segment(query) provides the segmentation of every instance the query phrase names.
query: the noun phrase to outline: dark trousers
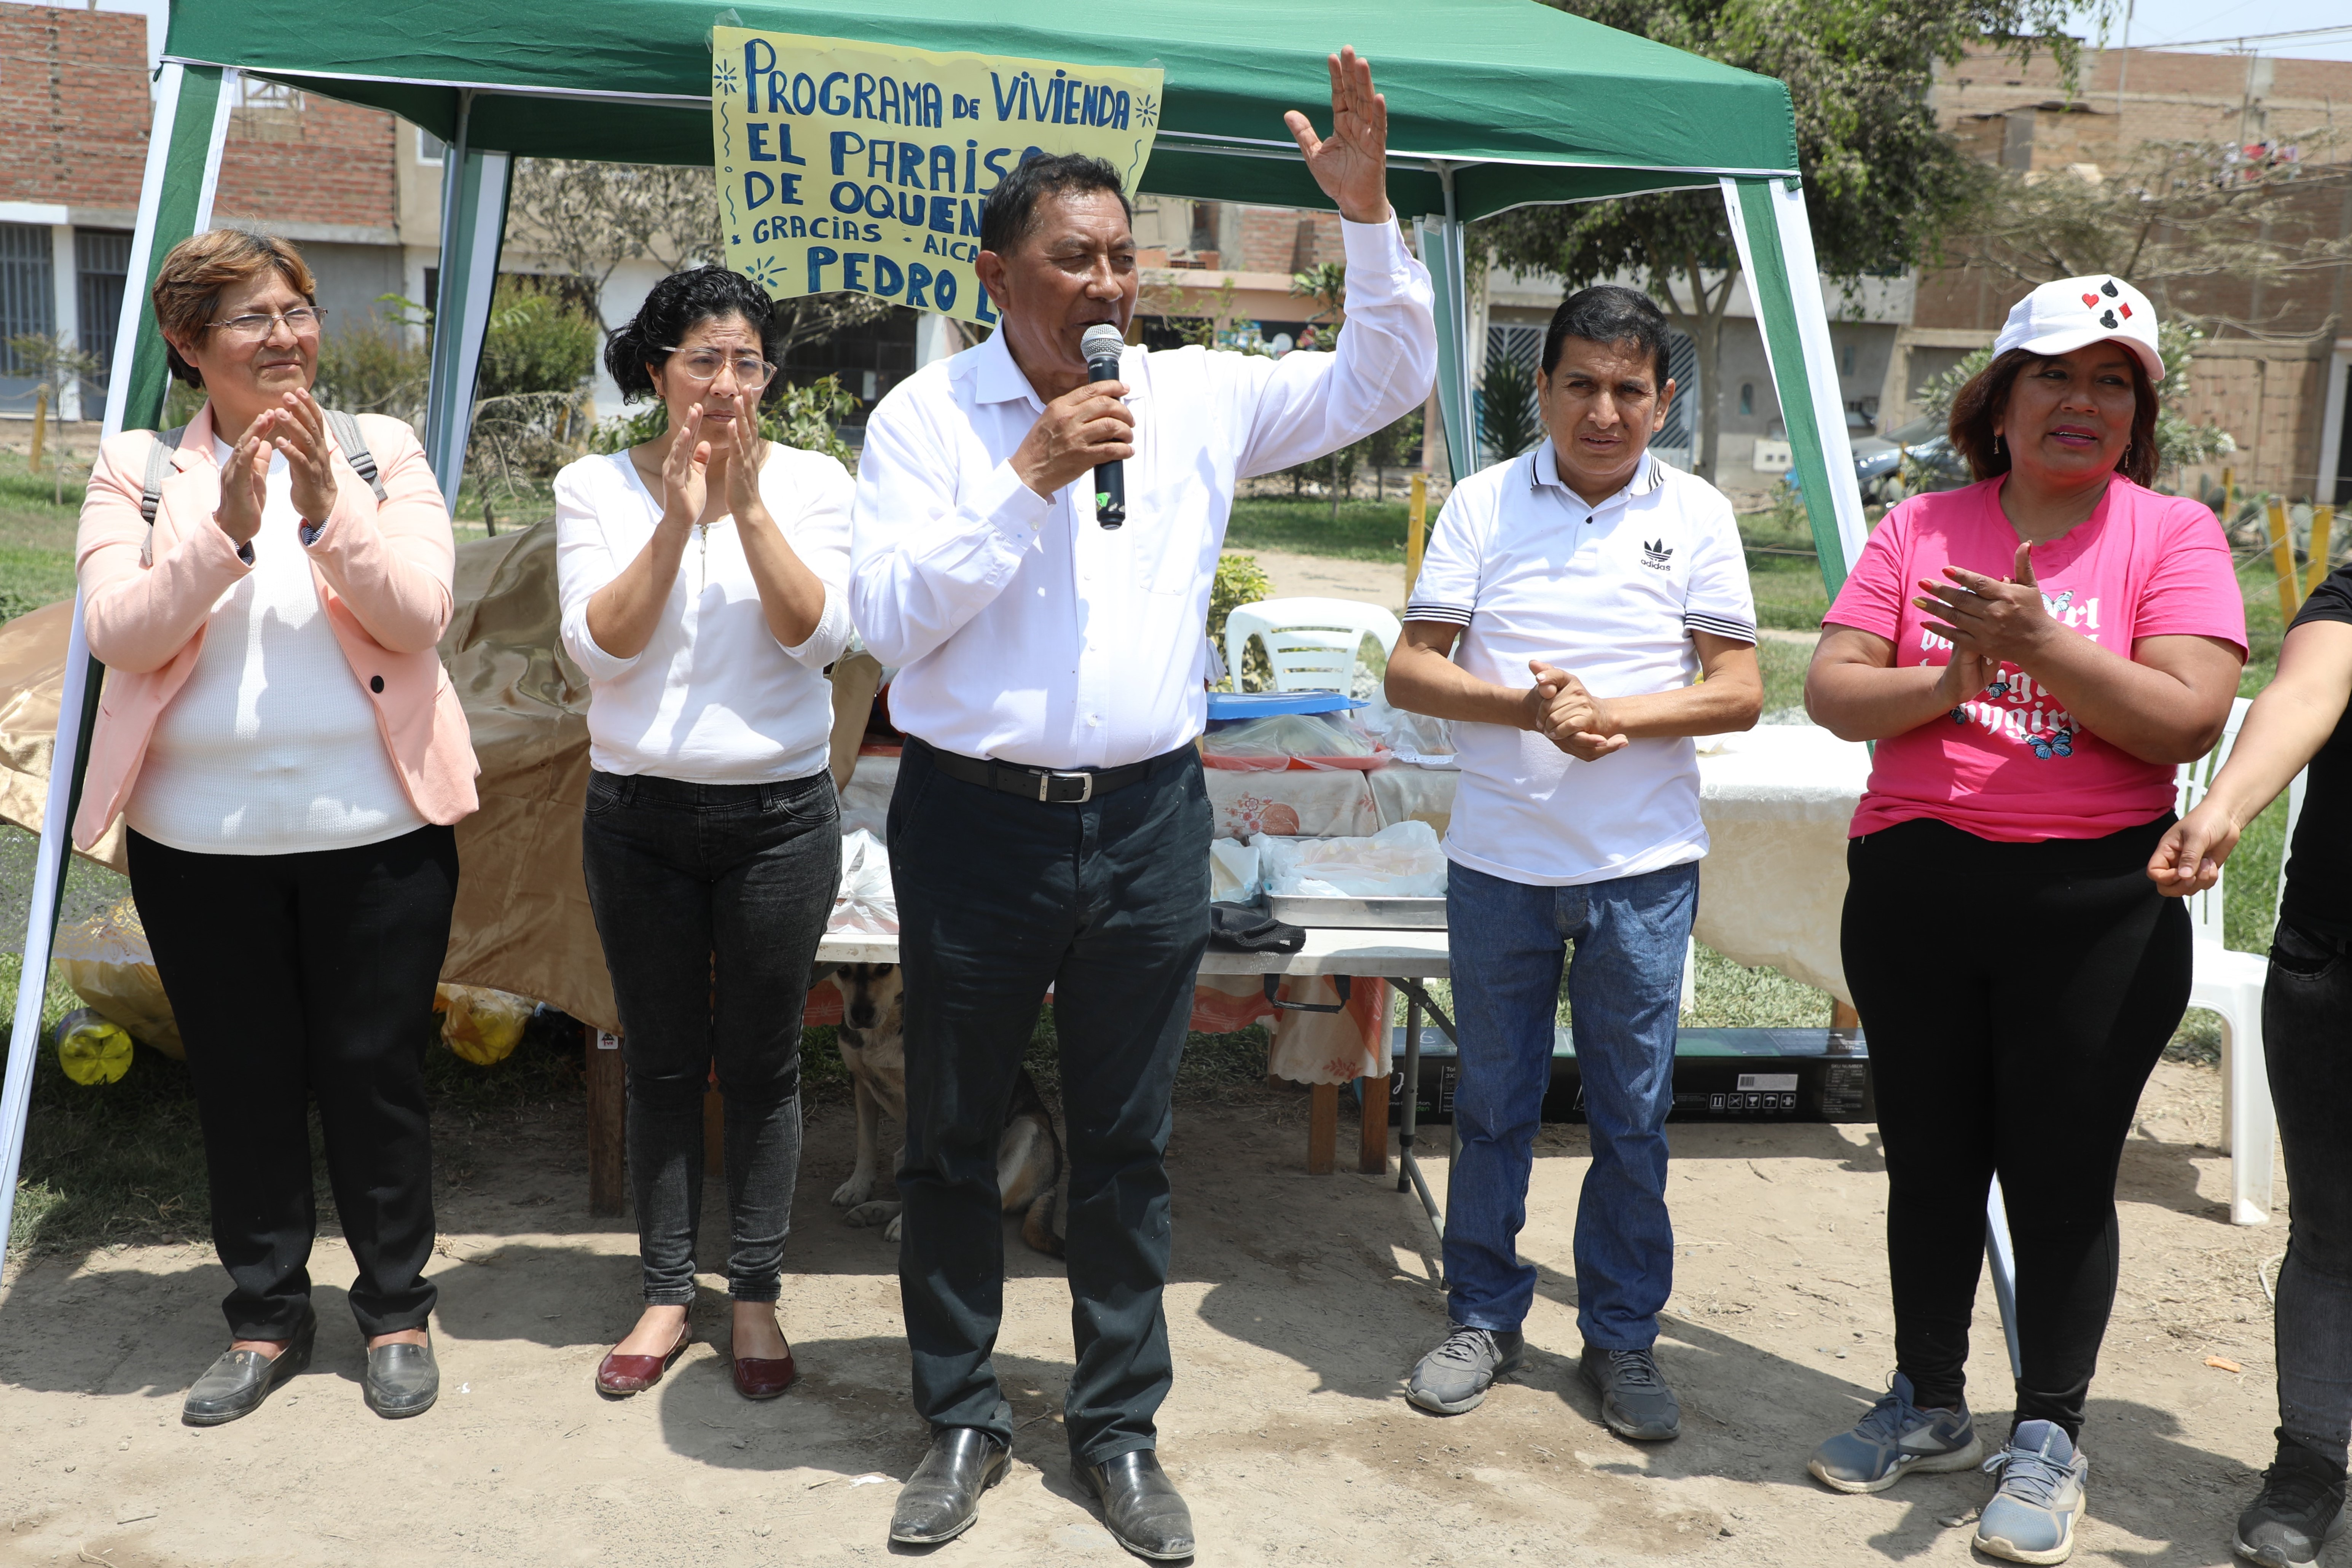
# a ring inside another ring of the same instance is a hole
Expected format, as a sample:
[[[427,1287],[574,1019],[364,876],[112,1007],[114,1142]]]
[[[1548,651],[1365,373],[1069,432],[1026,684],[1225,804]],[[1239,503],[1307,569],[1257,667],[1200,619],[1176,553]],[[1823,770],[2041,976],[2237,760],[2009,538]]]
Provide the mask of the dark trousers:
[[[725,785],[595,773],[590,779],[582,847],[587,889],[620,1013],[627,1081],[626,1150],[640,1235],[645,1300],[650,1305],[692,1303],[705,1160],[703,1100],[714,1069],[724,1098],[724,1153],[732,1235],[728,1268],[730,1297],[744,1301],[776,1301],[800,1157],[799,1045],[812,966],[839,884],[841,847],[837,800],[829,773],[768,784]]]
[[[1189,748],[1164,756],[1143,781],[1084,805],[1046,805],[946,777],[913,741],[906,747],[887,824],[904,963],[908,1127],[898,1185],[904,1203],[900,1277],[917,1410],[937,1428],[976,1426],[1010,1444],[1013,1420],[990,1357],[1002,1316],[1004,1232],[995,1161],[1011,1095],[1047,985],[1054,987],[1069,1176],[1066,1253],[1076,1363],[1064,1405],[1072,1457],[1090,1465],[1157,1444],[1154,1417],[1173,1376],[1161,1298],[1170,1261],[1170,1188],[1163,1163],[1173,1085],[1208,930],[1210,812],[1197,754]]]
[[[2352,962],[2344,941],[2282,922],[2274,936],[2263,1002],[2263,1047],[2286,1168],[2291,1215],[2290,1241],[2276,1285],[2275,1331],[2281,1426],[2284,1434],[2343,1468],[2352,1430],[2352,1142],[2346,1139],[2345,1121],[2352,1113]]]
[[[436,984],[447,948],[458,867],[453,829],[436,826],[357,848],[257,856],[188,853],[128,833],[129,872],[134,898],[185,1047],[205,1144],[215,1247],[235,1286],[222,1304],[234,1338],[286,1340],[308,1310],[315,1211],[307,1100],[316,1098],[335,1207],[357,1268],[348,1304],[367,1336],[424,1327],[437,1296],[424,1276],[435,1242],[428,1113],[422,1071]]]
[[[1932,820],[1916,820],[1852,840],[1842,933],[1844,968],[1870,1047],[1889,1183],[1887,1230],[1898,1363],[1924,1408],[1958,1405],[1984,1243],[1989,1182],[1999,1175],[2015,1251],[2020,1361],[2014,1419],[2047,1419],[2077,1435],[2120,1268],[2114,1189],[2120,1152],[2146,1080],[2185,1010],[2191,978],[2190,922],[2181,901],[2158,896],[2144,869],[2169,816],[2098,839],[1996,844]]]

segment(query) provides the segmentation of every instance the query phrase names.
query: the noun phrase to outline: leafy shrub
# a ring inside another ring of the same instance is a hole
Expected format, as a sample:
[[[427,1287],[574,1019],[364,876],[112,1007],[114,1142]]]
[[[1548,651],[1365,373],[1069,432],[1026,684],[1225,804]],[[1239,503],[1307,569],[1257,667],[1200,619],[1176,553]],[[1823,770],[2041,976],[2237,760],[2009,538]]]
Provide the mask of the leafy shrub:
[[[396,332],[370,326],[329,336],[321,345],[314,393],[322,405],[349,412],[384,415],[416,426],[423,419],[430,359],[424,346],[409,348]]]
[[[566,302],[558,291],[534,278],[501,276],[495,291],[476,388],[478,399],[541,393],[569,393],[576,390],[592,374],[602,339],[597,324]]]
[[[1252,555],[1230,552],[1221,553],[1213,586],[1205,630],[1208,637],[1223,654],[1227,619],[1234,607],[1265,600],[1274,595],[1274,584]],[[1230,672],[1219,689],[1250,691],[1272,689],[1272,672],[1263,647],[1254,639],[1245,651],[1243,670]]]
[[[1481,380],[1480,435],[1489,462],[1513,458],[1537,444],[1540,435],[1534,375],[1526,366],[1507,353],[1489,354]]]

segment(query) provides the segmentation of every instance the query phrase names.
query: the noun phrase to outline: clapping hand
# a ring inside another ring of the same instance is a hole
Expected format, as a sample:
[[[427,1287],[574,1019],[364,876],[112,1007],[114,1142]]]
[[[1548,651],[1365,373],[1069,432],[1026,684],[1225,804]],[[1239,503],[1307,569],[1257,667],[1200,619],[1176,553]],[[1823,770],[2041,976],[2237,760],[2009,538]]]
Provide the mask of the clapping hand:
[[[1307,115],[1294,110],[1284,118],[1317,182],[1348,221],[1366,223],[1386,222],[1391,213],[1385,191],[1387,113],[1384,97],[1373,90],[1370,67],[1349,47],[1328,58],[1333,122],[1329,137],[1318,137]]]
[[[2048,638],[2063,629],[2047,611],[2032,567],[2029,544],[2020,542],[2014,557],[2015,576],[2004,582],[1949,564],[1943,570],[1948,584],[1923,580],[1915,605],[1931,616],[1927,629],[1952,641],[1956,667],[1967,654],[1990,671],[1975,690],[1998,679],[2000,662],[2023,665],[2046,647]]]
[[[283,411],[265,410],[239,438],[221,473],[221,497],[214,520],[234,544],[242,548],[257,534],[266,503],[267,483],[271,454],[269,436]]]
[[[276,432],[271,444],[289,461],[289,498],[300,520],[321,526],[331,517],[340,491],[332,470],[332,447],[328,436],[323,412],[309,390],[283,394],[283,407],[271,411],[276,416]]]
[[[701,520],[707,498],[707,471],[712,454],[711,443],[703,437],[701,404],[691,405],[681,426],[674,435],[661,468],[664,488],[664,522],[688,528]]]
[[[1630,742],[1618,729],[1606,705],[1591,694],[1577,676],[1535,658],[1528,665],[1537,680],[1528,696],[1531,728],[1570,756],[1585,762],[1596,761],[1623,748]]]
[[[740,528],[765,515],[761,489],[760,435],[756,408],[747,400],[740,404],[737,416],[732,420],[726,448],[728,458],[725,473],[730,511]]]

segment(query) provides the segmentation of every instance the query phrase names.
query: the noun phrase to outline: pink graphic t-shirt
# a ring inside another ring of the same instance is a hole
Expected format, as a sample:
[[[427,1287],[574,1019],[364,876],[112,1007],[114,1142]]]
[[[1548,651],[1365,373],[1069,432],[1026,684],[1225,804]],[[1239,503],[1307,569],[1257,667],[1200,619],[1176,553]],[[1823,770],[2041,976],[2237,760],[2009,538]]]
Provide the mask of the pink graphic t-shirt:
[[[1949,715],[1877,742],[1872,773],[1849,832],[1855,837],[1912,819],[1929,816],[1986,839],[2013,842],[2100,837],[2153,820],[2175,803],[2175,768],[2137,759],[2085,730],[2030,676],[2005,662],[2000,680]],[[2032,571],[2049,612],[2074,632],[2127,659],[2141,637],[2203,635],[2246,647],[2243,603],[2223,532],[2211,511],[2190,500],[2156,494],[2117,476],[2092,516],[2057,540],[2032,548]],[[1999,507],[2000,479],[1905,500],[1878,525],[1824,619],[1890,638],[1896,667],[1946,665],[1951,644],[1927,629],[1927,616],[1912,604],[1921,580],[1939,581],[1948,563],[2004,580],[2015,574],[2016,533]]]

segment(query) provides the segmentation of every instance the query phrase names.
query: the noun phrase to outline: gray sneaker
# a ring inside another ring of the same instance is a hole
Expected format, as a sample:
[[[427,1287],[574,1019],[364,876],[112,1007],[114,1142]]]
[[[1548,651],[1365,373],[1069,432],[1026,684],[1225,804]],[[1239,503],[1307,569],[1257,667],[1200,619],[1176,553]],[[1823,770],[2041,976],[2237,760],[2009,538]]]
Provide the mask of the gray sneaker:
[[[1417,1406],[1439,1415],[1461,1414],[1481,1404],[1494,1381],[1517,1368],[1523,1358],[1524,1335],[1517,1331],[1488,1331],[1456,1324],[1443,1343],[1421,1359],[1408,1381],[1407,1398]]]
[[[1679,1436],[1679,1405],[1658,1368],[1652,1350],[1606,1351],[1588,1345],[1583,1350],[1580,1367],[1584,1378],[1600,1394],[1602,1421],[1620,1436],[1635,1441],[1666,1441]]]
[[[1881,1398],[1852,1430],[1828,1439],[1817,1448],[1807,1468],[1813,1476],[1832,1489],[1851,1494],[1881,1492],[1911,1471],[1946,1472],[1975,1467],[1984,1456],[1967,1408],[1922,1410],[1915,1405],[1912,1382],[1899,1372],[1894,1375],[1889,1393]]]
[[[2088,1466],[2062,1428],[2048,1421],[2032,1420],[2020,1424],[2004,1449],[1985,1461],[1984,1469],[2000,1475],[2000,1486],[1979,1518],[1975,1545],[1986,1553],[2022,1563],[2056,1564],[2071,1556],[2074,1523],[2087,1507],[2084,1482]]]

